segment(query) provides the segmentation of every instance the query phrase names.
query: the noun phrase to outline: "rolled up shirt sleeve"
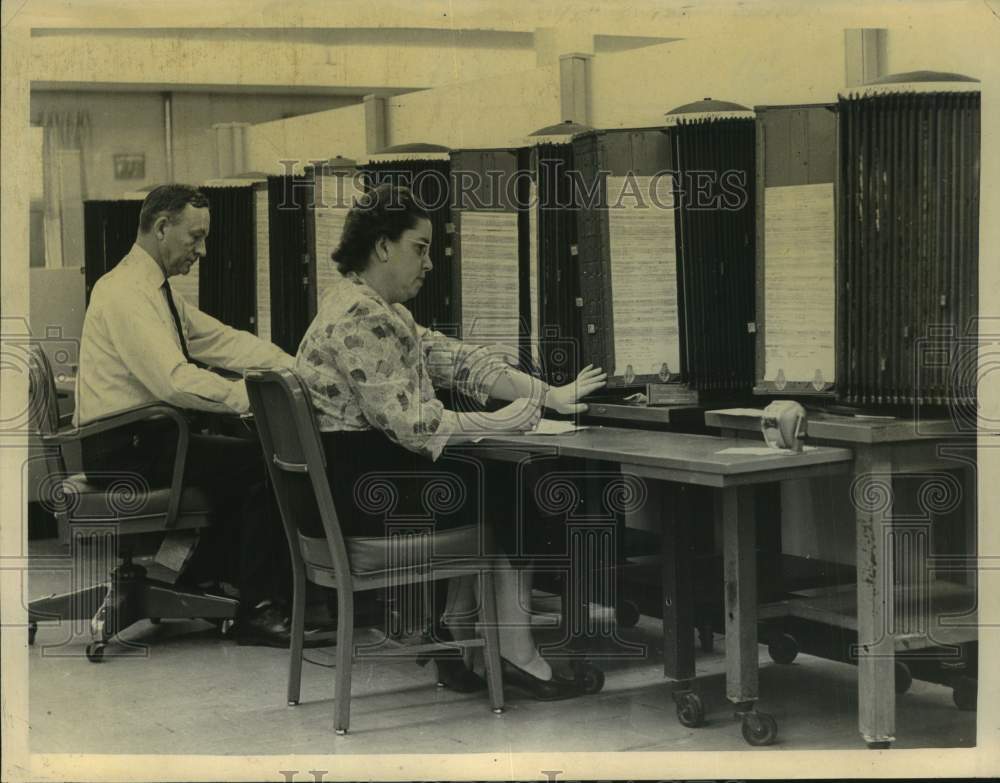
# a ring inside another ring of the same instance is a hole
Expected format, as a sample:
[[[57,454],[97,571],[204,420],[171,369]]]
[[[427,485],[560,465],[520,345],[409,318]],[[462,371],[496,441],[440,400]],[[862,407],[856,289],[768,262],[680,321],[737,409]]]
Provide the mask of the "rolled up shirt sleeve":
[[[425,388],[430,382],[421,372],[418,353],[413,349],[411,336],[401,334],[385,312],[367,312],[328,326],[328,340],[314,350],[329,352],[328,356],[320,358],[336,366],[347,382],[363,414],[370,424],[385,433],[391,440],[412,451],[436,459],[458,426],[457,416],[446,409],[433,395],[433,387]]]

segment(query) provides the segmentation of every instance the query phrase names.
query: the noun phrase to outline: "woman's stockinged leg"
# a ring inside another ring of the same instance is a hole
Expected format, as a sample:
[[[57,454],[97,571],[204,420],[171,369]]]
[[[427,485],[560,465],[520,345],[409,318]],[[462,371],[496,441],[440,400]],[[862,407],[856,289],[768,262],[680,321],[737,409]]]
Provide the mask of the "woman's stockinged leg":
[[[539,653],[532,634],[530,605],[531,597],[531,572],[527,569],[516,569],[505,563],[495,577],[499,625],[501,655],[516,666],[541,680],[549,680],[553,677],[551,667]]]
[[[531,590],[531,571],[512,568],[506,558],[497,557],[494,578],[501,657],[541,679],[550,679],[552,675],[550,666],[538,653],[531,630],[530,602]],[[448,583],[448,594],[446,607],[441,620],[454,639],[468,639],[473,635],[478,604],[477,597],[479,581],[474,575],[451,578]]]

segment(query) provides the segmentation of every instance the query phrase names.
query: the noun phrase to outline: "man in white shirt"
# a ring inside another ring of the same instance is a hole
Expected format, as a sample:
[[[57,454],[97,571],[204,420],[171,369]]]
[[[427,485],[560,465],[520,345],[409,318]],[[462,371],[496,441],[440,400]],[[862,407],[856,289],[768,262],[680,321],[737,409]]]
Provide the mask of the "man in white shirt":
[[[249,404],[244,381],[225,378],[205,367],[239,372],[252,367],[293,367],[294,359],[269,342],[227,326],[172,294],[168,278],[189,272],[193,264],[205,257],[210,220],[208,198],[194,187],[172,183],[152,190],[143,203],[136,242],[126,257],[94,285],[82,332],[75,419],[79,425],[157,400],[191,411],[239,414],[248,412]],[[220,513],[216,533],[239,544],[219,548],[238,553],[238,563],[224,570],[240,589],[241,615],[236,625],[239,643],[288,646],[289,628],[282,604],[291,589],[288,547],[275,504],[266,483],[261,448],[255,439],[200,434],[192,429],[184,480],[210,492]],[[176,427],[163,421],[151,421],[84,439],[83,446],[84,469],[89,472],[137,471],[153,486],[169,486],[176,447]]]

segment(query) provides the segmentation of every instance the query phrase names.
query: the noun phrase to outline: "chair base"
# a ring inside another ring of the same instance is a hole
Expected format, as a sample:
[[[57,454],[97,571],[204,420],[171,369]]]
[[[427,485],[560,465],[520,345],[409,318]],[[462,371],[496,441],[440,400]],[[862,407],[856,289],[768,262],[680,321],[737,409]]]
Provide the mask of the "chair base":
[[[30,623],[48,620],[66,621],[89,619],[92,639],[105,644],[116,635],[142,619],[149,619],[154,622],[164,619],[189,619],[230,620],[236,617],[239,603],[236,599],[180,589],[168,583],[147,578],[146,569],[131,562],[124,562],[112,571],[109,582],[64,594],[50,596],[30,602],[28,609]]]

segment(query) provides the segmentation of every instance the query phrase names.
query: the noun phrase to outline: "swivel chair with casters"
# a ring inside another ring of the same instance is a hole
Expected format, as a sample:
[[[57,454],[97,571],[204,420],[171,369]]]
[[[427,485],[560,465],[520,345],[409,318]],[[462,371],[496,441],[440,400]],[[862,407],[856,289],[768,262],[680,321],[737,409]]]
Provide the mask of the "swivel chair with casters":
[[[39,621],[56,620],[63,622],[89,620],[92,639],[85,650],[91,662],[103,661],[105,648],[114,636],[141,619],[159,620],[196,618],[213,621],[225,632],[237,614],[238,600],[181,588],[167,582],[148,578],[146,569],[132,560],[138,541],[185,533],[190,536],[212,524],[213,509],[206,494],[196,487],[184,487],[184,470],[189,438],[188,423],[182,411],[164,404],[145,405],[77,427],[59,419],[54,378],[48,359],[37,344],[27,345],[29,374],[28,427],[43,449],[47,473],[47,501],[61,528],[69,531],[71,553],[88,539],[105,553],[117,550],[121,562],[111,570],[107,583],[81,586],[65,594],[48,596],[29,602],[29,644],[33,644]],[[108,483],[92,484],[85,474],[69,474],[61,448],[89,436],[139,422],[165,418],[175,422],[179,433],[171,487],[150,489],[140,476],[108,476]],[[73,563],[74,572],[86,571],[81,563]]]
[[[495,714],[504,711],[492,563],[480,555],[480,535],[475,525],[417,535],[344,537],[327,478],[326,458],[307,389],[291,370],[251,371],[246,374],[247,389],[290,548],[293,574],[292,636],[287,698],[289,706],[298,705],[300,698],[306,581],[336,590],[338,606],[334,731],[341,736],[349,729],[352,668],[356,655],[354,639],[354,597],[357,592],[424,583],[476,573],[480,578],[480,614],[482,638],[445,643],[436,642],[391,648],[391,656],[421,658],[433,651],[483,647],[490,703]]]

